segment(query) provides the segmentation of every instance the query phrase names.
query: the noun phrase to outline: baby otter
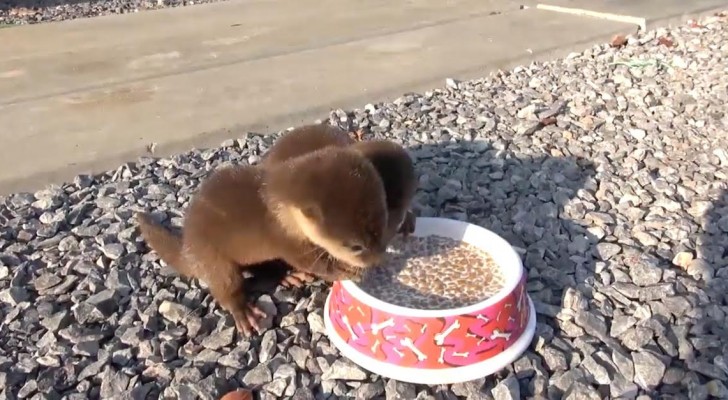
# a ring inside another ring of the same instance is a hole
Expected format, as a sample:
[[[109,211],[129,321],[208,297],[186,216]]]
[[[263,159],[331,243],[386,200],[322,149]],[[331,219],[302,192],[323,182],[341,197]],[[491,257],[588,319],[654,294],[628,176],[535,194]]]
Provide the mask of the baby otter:
[[[358,278],[365,269],[379,262],[386,249],[385,232],[388,218],[382,179],[370,161],[351,148],[327,147],[265,168],[249,166],[229,167],[216,171],[204,181],[188,207],[181,236],[177,236],[142,213],[136,215],[145,242],[169,265],[185,276],[202,280],[207,284],[214,298],[231,313],[240,332],[249,336],[252,328],[259,330],[257,320],[264,314],[249,302],[244,293],[242,268],[272,260],[283,260],[295,270],[316,276],[328,281]]]
[[[410,234],[415,230],[415,216],[410,210],[411,204],[417,188],[417,181],[412,159],[402,146],[392,141],[384,140],[363,141],[359,142],[352,139],[346,131],[327,124],[314,124],[295,128],[276,141],[269,151],[263,157],[263,166],[271,166],[314,151],[331,146],[352,148],[360,153],[370,160],[378,172],[383,181],[388,211],[388,220],[385,241],[389,242],[397,233]]]

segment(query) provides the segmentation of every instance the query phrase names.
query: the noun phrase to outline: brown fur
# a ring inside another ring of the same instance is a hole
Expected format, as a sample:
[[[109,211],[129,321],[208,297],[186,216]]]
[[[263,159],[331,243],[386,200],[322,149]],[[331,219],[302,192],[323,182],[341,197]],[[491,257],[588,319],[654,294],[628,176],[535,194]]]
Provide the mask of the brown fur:
[[[417,187],[417,181],[412,160],[405,150],[395,142],[384,140],[363,141],[359,142],[354,140],[344,131],[336,127],[325,124],[316,124],[303,126],[292,130],[277,141],[265,155],[263,161],[263,166],[273,166],[299,156],[327,147],[349,147],[359,152],[371,161],[382,179],[385,189],[388,212],[387,243],[398,232],[407,234],[413,232],[415,227],[415,218],[409,209]]]
[[[230,167],[216,171],[202,184],[187,210],[182,235],[178,237],[142,214],[137,217],[143,237],[164,261],[183,275],[204,281],[220,305],[231,312],[239,329],[247,335],[257,324],[258,310],[249,305],[245,296],[240,268],[280,258],[297,271],[304,271],[329,281],[356,278],[362,270],[378,262],[386,247],[384,240],[387,218],[387,212],[382,181],[373,165],[367,159],[351,149],[332,147],[322,149],[271,167]]]

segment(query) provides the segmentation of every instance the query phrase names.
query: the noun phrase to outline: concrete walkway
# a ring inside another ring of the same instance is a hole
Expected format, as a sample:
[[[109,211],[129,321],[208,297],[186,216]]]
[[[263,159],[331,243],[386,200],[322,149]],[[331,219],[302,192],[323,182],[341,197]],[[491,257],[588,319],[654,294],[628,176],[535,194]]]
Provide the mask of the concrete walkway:
[[[603,14],[611,7],[626,7],[630,0],[604,2],[563,0],[559,12],[536,8],[535,2],[525,9],[511,0],[414,0],[395,2],[387,0],[235,0],[213,4],[29,26],[0,30],[0,194],[41,188],[44,184],[65,182],[78,173],[100,172],[145,154],[150,143],[158,143],[156,156],[196,147],[207,147],[248,131],[269,132],[321,118],[332,108],[347,108],[389,99],[406,92],[442,86],[446,77],[465,79],[486,75],[490,71],[537,59],[552,58],[605,40],[617,33],[631,33],[637,28],[634,20],[619,22],[609,14],[585,16],[570,12],[596,3]],[[640,11],[653,24],[696,12],[710,11],[726,4],[726,0],[694,0],[686,4],[670,0]]]

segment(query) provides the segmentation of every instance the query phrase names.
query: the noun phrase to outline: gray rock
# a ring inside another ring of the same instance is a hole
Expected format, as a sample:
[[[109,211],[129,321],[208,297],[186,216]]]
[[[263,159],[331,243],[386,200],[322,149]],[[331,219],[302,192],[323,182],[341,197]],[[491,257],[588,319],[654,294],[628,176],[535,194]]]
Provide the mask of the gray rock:
[[[180,304],[165,300],[160,304],[159,309],[159,313],[165,318],[175,323],[183,321],[186,317],[192,313],[192,310],[185,306]]]
[[[638,352],[633,352],[632,355],[635,371],[634,381],[644,390],[652,390],[660,384],[666,371],[666,367],[662,360],[661,360],[653,354],[647,351],[642,351]]]
[[[598,338],[602,338],[607,336],[607,326],[603,318],[589,311],[583,310],[576,311],[574,322],[584,329],[589,334]]]
[[[345,359],[341,359],[335,361],[326,371],[325,369],[321,380],[336,380],[359,381],[364,381],[367,377],[366,372],[356,365]]]
[[[621,335],[634,326],[638,322],[635,318],[631,316],[616,316],[612,319],[611,323],[609,335],[613,337],[617,337]]]
[[[582,367],[591,375],[598,384],[603,385],[609,385],[612,380],[612,376],[611,375],[605,366],[604,366],[592,356],[587,356],[582,363]]]
[[[107,367],[101,376],[101,385],[100,394],[102,398],[114,398],[119,397],[125,393],[126,393],[129,382],[129,378],[121,372],[112,370],[110,367]]]
[[[112,260],[116,260],[122,257],[126,253],[126,249],[122,244],[116,243],[105,244],[101,249],[105,256]]]
[[[728,390],[725,383],[718,380],[711,380],[705,385],[708,393],[711,396],[720,399],[728,399]]]
[[[549,346],[544,349],[542,355],[545,363],[547,367],[550,371],[563,371],[568,369],[568,364],[567,359],[563,352],[558,350],[553,347]]]
[[[267,365],[263,364],[259,364],[249,371],[243,376],[242,381],[245,385],[250,386],[262,385],[271,382],[273,378],[270,370]]]
[[[620,375],[616,375],[613,381],[609,384],[610,395],[614,398],[635,398],[639,391],[639,387],[630,380]]]
[[[379,396],[383,395],[385,391],[383,383],[380,381],[372,383],[364,383],[357,388],[354,395],[356,400],[367,400],[376,398]]]
[[[278,398],[282,397],[288,385],[285,379],[274,379],[273,381],[263,386],[263,389],[272,394]]]
[[[218,350],[222,348],[230,345],[233,341],[235,330],[236,329],[231,327],[218,331],[212,333],[203,339],[201,343],[202,346],[208,349],[214,350]],[[166,318],[173,319],[166,316],[168,315],[165,315]],[[161,306],[160,311],[161,313]]]
[[[0,301],[11,306],[15,306],[22,302],[29,300],[30,296],[27,290],[23,288],[19,287],[10,287],[10,288],[0,291]]]
[[[634,378],[635,367],[631,357],[627,354],[624,353],[620,350],[616,349],[612,351],[612,361],[618,369],[619,375],[623,376],[627,381],[632,382]]]
[[[307,317],[307,321],[310,329],[312,333],[317,333],[321,334],[325,333],[325,328],[324,324],[323,319],[320,314],[314,313],[310,313]]]
[[[580,382],[576,382],[564,393],[563,400],[601,400],[601,397],[597,391],[590,385],[585,384]]]
[[[261,341],[259,357],[260,362],[264,363],[271,359],[275,355],[276,351],[277,337],[275,330],[268,330],[263,336]]]
[[[491,391],[493,398],[497,400],[516,400],[521,399],[520,387],[518,381],[513,374],[508,376],[508,377],[500,381]]]
[[[294,394],[291,398],[291,400],[312,400],[315,398],[311,390],[312,389],[307,388],[303,387],[305,388],[297,388],[294,393]]]
[[[658,284],[662,278],[662,269],[657,266],[655,261],[650,258],[642,256],[642,257],[628,258],[627,262],[629,263],[630,267],[629,273],[634,283],[640,286],[649,286]]]
[[[417,395],[415,386],[409,383],[397,381],[393,379],[389,379],[385,387],[385,394],[386,400],[402,400],[413,399]]]

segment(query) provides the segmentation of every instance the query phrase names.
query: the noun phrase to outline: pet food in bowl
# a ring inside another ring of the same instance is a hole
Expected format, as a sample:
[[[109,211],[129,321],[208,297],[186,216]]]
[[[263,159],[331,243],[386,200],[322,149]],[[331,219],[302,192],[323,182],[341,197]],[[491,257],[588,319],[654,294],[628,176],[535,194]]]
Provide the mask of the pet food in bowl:
[[[361,282],[341,281],[334,284],[325,305],[324,318],[331,341],[347,357],[364,368],[378,374],[403,381],[428,384],[454,383],[479,378],[496,372],[515,360],[528,347],[535,329],[535,311],[525,291],[525,277],[520,258],[506,241],[486,229],[460,221],[438,218],[419,218],[414,236],[395,240],[390,247],[386,262],[364,276]]]

